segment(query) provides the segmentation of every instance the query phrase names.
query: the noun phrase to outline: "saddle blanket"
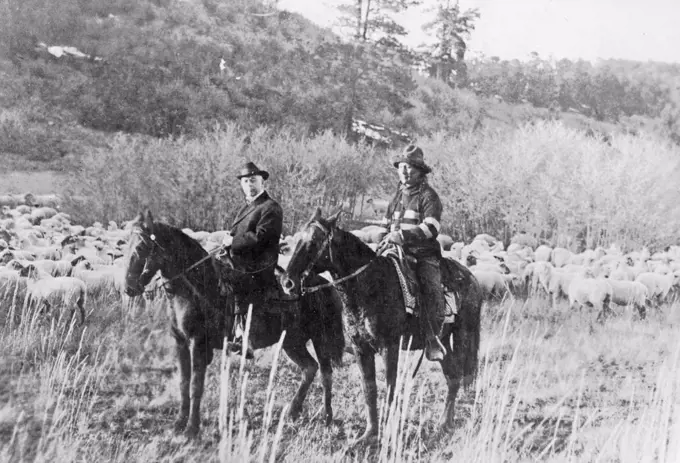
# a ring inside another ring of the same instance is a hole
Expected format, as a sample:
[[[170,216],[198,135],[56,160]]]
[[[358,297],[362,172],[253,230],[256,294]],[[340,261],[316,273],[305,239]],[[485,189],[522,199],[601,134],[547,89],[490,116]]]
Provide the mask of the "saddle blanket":
[[[381,255],[388,257],[394,266],[399,278],[400,285],[404,299],[405,309],[407,313],[418,316],[418,295],[420,291],[415,272],[401,250],[396,246],[392,246],[382,252]],[[455,293],[445,290],[446,308],[444,323],[454,323],[458,305]]]

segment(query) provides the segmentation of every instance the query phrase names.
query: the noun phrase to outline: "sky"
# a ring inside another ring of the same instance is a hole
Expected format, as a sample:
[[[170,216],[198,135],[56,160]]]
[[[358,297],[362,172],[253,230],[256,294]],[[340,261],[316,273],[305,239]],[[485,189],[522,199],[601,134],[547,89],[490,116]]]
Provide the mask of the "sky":
[[[498,56],[502,59],[528,59],[531,52],[537,52],[542,58],[595,60],[613,58],[648,61],[680,62],[680,0],[460,0],[461,9],[478,8],[481,15],[468,41],[469,53],[490,56]],[[301,14],[319,25],[333,28],[337,18],[336,5],[344,0],[278,0],[278,7]],[[404,42],[414,47],[430,40],[420,27],[432,16],[421,7],[398,17],[398,22],[410,31]],[[427,4],[433,4],[436,0],[423,0]]]

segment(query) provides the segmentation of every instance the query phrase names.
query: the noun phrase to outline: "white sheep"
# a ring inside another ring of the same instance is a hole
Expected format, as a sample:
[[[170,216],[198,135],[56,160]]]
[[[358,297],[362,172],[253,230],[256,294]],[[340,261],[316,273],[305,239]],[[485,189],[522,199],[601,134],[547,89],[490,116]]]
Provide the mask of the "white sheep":
[[[629,267],[624,261],[619,261],[609,274],[608,279],[616,281],[634,281],[635,275],[631,267]]]
[[[511,243],[532,248],[536,248],[538,245],[536,238],[525,233],[521,233],[514,235],[511,239]]]
[[[539,245],[534,252],[534,261],[538,262],[544,261],[549,263],[552,252],[552,248],[546,245]]]
[[[365,243],[379,243],[387,233],[386,228],[376,225],[369,225],[362,228],[361,231],[363,234]]]
[[[506,266],[507,266],[511,273],[513,273],[517,275],[521,275],[526,267],[530,262],[526,260],[515,254],[507,254],[504,258],[504,262]]]
[[[553,307],[556,307],[559,299],[568,299],[569,286],[577,275],[577,273],[563,270],[565,268],[554,268],[553,267],[548,286],[548,290],[552,298]]]
[[[551,256],[551,262],[554,267],[563,267],[569,263],[572,256],[572,253],[567,248],[557,247],[552,250]]]
[[[483,257],[479,257],[474,254],[469,254],[464,263],[471,271],[477,270],[482,271],[494,271],[503,274],[507,274],[511,273],[510,270],[501,259],[498,259],[489,253]]]
[[[34,261],[36,256],[29,251],[12,249],[8,248],[1,252],[0,253],[0,264],[6,264],[13,260],[19,260]]]
[[[501,273],[494,271],[472,269],[472,272],[479,284],[485,299],[488,300],[500,300],[509,292],[509,288],[505,279]]]
[[[606,279],[594,278],[591,269],[585,269],[573,278],[568,290],[569,308],[571,309],[577,306],[580,308],[584,305],[598,309],[598,320],[602,320],[606,313],[610,311],[609,305],[612,295],[612,287]]]
[[[651,272],[646,272],[639,274],[634,281],[641,283],[646,286],[649,292],[649,298],[658,305],[661,305],[666,299],[672,288],[680,283],[680,275],[673,273],[667,275]]]
[[[549,293],[549,282],[553,265],[546,261],[538,261],[527,264],[521,276],[524,281],[529,294],[535,294],[542,287],[546,293]]]
[[[81,325],[85,321],[85,311],[84,307],[87,297],[87,289],[84,282],[76,278],[70,277],[55,277],[40,271],[31,264],[19,271],[20,275],[28,278],[27,285],[27,294],[30,304],[34,304],[38,307],[43,307],[47,311],[54,307],[72,310],[72,317],[78,309],[80,313]]]
[[[436,238],[439,243],[442,250],[443,251],[449,251],[454,243],[453,239],[449,235],[443,234],[439,233]]]
[[[109,266],[93,269],[87,261],[81,261],[73,267],[71,276],[84,282],[86,286],[89,298],[103,298],[113,296],[119,296],[123,290],[125,269],[115,266]]]
[[[0,301],[5,308],[15,302],[23,301],[26,293],[27,284],[27,280],[21,277],[18,271],[6,268],[0,268]]]
[[[39,207],[34,209],[30,212],[31,222],[35,224],[39,224],[43,219],[48,219],[56,215],[57,211],[53,208],[49,207]]]
[[[6,264],[7,268],[15,270],[20,270],[25,267],[32,264],[33,265],[42,272],[47,273],[53,276],[70,276],[72,269],[71,263],[67,261],[56,261],[43,259],[32,261],[23,261],[14,259]]]
[[[491,247],[495,245],[498,241],[496,238],[488,234],[484,233],[475,236],[475,237],[472,242],[477,241],[485,241],[489,247]]]
[[[610,280],[609,283],[612,290],[612,302],[618,305],[627,306],[631,305],[638,311],[641,318],[645,318],[647,303],[649,299],[649,290],[645,285],[639,282],[622,280]]]
[[[464,246],[464,243],[460,242],[455,242],[451,247],[448,252],[448,255],[459,261],[461,261],[462,255],[462,250]]]

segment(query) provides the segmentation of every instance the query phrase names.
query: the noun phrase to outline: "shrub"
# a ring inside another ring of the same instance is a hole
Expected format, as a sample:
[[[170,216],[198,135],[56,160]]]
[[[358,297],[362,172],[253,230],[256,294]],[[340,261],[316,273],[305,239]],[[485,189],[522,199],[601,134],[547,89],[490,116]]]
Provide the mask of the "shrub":
[[[649,244],[664,246],[680,231],[680,216],[674,212],[680,160],[678,149],[653,137],[615,136],[610,147],[558,122],[538,122],[510,130],[480,130],[453,137],[440,133],[418,141],[425,151],[427,163],[433,166],[431,181],[444,203],[443,230],[458,239],[469,240],[482,231],[506,240],[522,230],[550,243],[575,249],[619,242],[634,246]],[[315,138],[299,138],[261,128],[250,134],[250,144],[244,144],[245,134],[230,124],[195,139],[160,140],[120,135],[109,149],[88,155],[70,180],[71,212],[84,222],[130,219],[145,206],[175,225],[211,230],[228,227],[243,198],[234,174],[247,158],[272,173],[267,189],[283,204],[287,234],[295,230],[318,206],[330,213],[340,208],[357,213],[363,195],[391,199],[397,178],[388,159],[396,152],[381,153],[358,145],[351,145],[327,132]]]
[[[165,220],[177,226],[213,230],[228,227],[234,213],[242,203],[242,194],[234,174],[248,158],[271,173],[267,188],[281,203],[285,212],[285,230],[291,232],[307,219],[313,207],[319,206],[328,208],[351,207],[359,196],[380,184],[386,172],[380,156],[367,149],[349,145],[342,139],[327,133],[315,138],[298,140],[285,133],[274,134],[266,129],[257,130],[250,135],[250,143],[244,143],[245,135],[231,124],[194,139],[161,140],[119,135],[112,144],[112,148],[98,151],[84,157],[79,168],[71,174],[66,188],[69,211],[81,222],[130,220],[142,209],[148,207]]]

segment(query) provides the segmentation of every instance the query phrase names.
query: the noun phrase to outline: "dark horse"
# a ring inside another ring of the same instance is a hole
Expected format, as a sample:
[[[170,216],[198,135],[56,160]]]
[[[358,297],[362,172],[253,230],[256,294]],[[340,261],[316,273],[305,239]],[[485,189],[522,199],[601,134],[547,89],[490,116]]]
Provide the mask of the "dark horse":
[[[130,259],[126,273],[125,290],[129,296],[139,296],[158,270],[165,281],[165,289],[171,303],[168,309],[172,334],[175,340],[180,374],[180,410],[175,425],[175,432],[184,432],[187,437],[197,436],[200,424],[200,404],[203,392],[206,368],[213,358],[213,349],[222,349],[225,333],[231,335],[234,324],[233,296],[228,290],[226,295],[221,295],[218,272],[226,276],[235,271],[210,258],[200,244],[177,228],[153,220],[151,213],[141,214],[133,224],[130,246]],[[341,361],[344,345],[341,302],[335,292],[325,291],[300,299],[299,316],[253,309],[250,336],[251,344],[254,349],[270,346],[279,341],[282,331],[287,330],[282,347],[291,360],[303,370],[301,383],[290,405],[289,416],[292,420],[298,417],[304,400],[319,366],[306,347],[306,342],[311,339],[320,364],[327,425],[332,421],[331,397],[332,393],[332,364]]]
[[[411,350],[424,349],[424,341],[419,329],[419,322],[406,312],[396,270],[388,258],[376,256],[375,252],[354,235],[337,227],[336,223],[339,213],[328,219],[323,219],[318,210],[303,230],[284,279],[284,288],[290,293],[313,291],[313,286],[304,286],[310,273],[330,271],[343,301],[345,328],[355,347],[355,351],[364,382],[364,391],[367,408],[367,428],[359,442],[373,438],[378,431],[377,394],[375,371],[375,355],[379,349],[385,348],[386,375],[388,386],[388,401],[392,402],[396,383],[400,337],[406,340],[412,336]],[[454,260],[442,259],[442,279],[445,287],[458,291],[458,312],[454,323],[445,324],[441,338],[447,350],[441,365],[449,387],[442,422],[444,431],[452,430],[455,400],[461,384],[466,387],[473,383],[477,371],[482,295],[478,282],[469,270]],[[408,342],[404,342],[403,349],[407,348]]]

